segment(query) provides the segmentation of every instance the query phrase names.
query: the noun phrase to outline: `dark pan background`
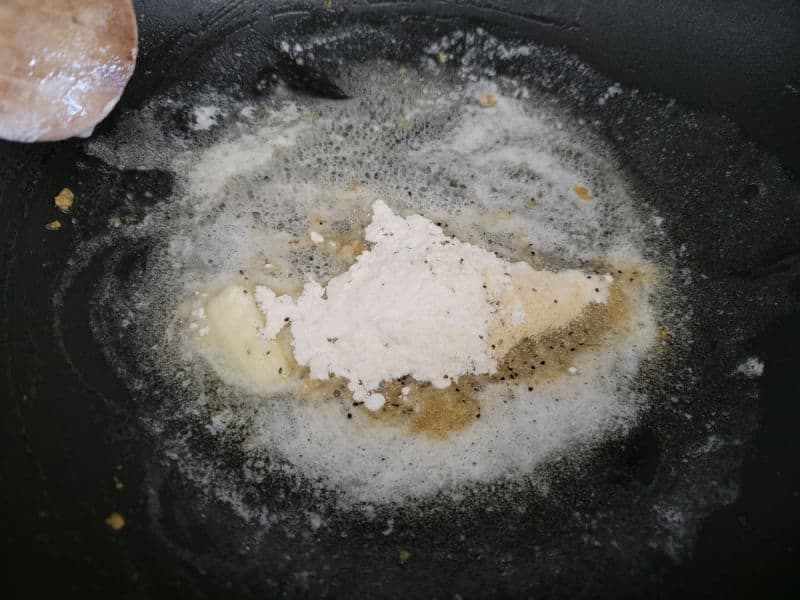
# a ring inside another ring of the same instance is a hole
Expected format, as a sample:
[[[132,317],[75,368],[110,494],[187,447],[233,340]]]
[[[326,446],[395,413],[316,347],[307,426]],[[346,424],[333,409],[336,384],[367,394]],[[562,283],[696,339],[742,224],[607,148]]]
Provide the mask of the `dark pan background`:
[[[0,594],[8,598],[46,597],[179,598],[259,597],[258,587],[215,574],[213,564],[198,565],[144,526],[148,513],[145,474],[137,465],[134,439],[124,439],[132,415],[103,402],[104,391],[119,385],[93,341],[86,321],[63,324],[72,346],[86,349],[81,362],[96,365],[90,379],[69,364],[53,342],[50,286],[73,242],[41,244],[45,210],[32,199],[49,198],[75,160],[78,142],[29,146],[0,142],[0,512]],[[658,91],[690,106],[727,114],[761,147],[779,158],[787,171],[800,179],[800,3],[774,0],[647,0],[494,2],[333,2],[333,11],[322,11],[322,2],[191,2],[136,1],[140,30],[140,62],[122,104],[135,107],[176,80],[198,77],[249,78],[271,59],[270,49],[253,44],[292,19],[380,19],[392,14],[433,14],[445,24],[451,15],[513,29],[519,35],[549,45],[564,46],[622,85]],[[760,382],[761,422],[743,461],[740,499],[708,516],[701,526],[691,558],[678,565],[666,560],[633,587],[614,581],[586,587],[583,596],[678,597],[789,597],[800,585],[800,387],[798,383],[800,314],[776,317],[752,343],[751,353],[765,358],[768,368]],[[445,548],[436,550],[439,566],[408,571],[410,593],[423,597],[441,597],[442,582],[458,581],[460,570],[480,565],[480,559],[450,559]],[[788,293],[800,298],[800,220],[794,211],[795,237],[784,238],[762,267],[785,273]],[[168,175],[121,173],[105,181],[109,196],[132,185],[169,189]],[[228,46],[243,44],[254,57],[253,72],[230,71],[215,52],[223,38]],[[362,576],[359,565],[348,563],[345,552],[330,595],[348,597],[348,583]],[[496,582],[465,595],[517,596],[514,578]],[[130,519],[123,536],[114,534],[102,523],[112,506]],[[127,493],[122,500],[108,480],[120,463]],[[302,587],[279,581],[274,593],[303,596]],[[180,501],[190,504],[192,489]],[[539,595],[527,584],[524,594]]]

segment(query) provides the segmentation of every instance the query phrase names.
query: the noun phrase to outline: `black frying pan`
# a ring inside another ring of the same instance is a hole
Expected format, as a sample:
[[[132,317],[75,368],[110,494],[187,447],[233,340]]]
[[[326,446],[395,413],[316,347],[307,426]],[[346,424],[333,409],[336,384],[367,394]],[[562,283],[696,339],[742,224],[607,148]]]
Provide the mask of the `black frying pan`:
[[[109,216],[131,208],[125,193],[147,190],[168,199],[174,181],[163,169],[120,171],[87,154],[80,140],[33,146],[0,144],[0,202],[3,251],[0,355],[3,372],[0,490],[8,597],[36,597],[67,592],[77,596],[178,597],[372,596],[403,597],[582,597],[785,596],[798,584],[798,452],[794,434],[800,419],[795,381],[800,297],[800,152],[800,9],[789,2],[536,3],[334,3],[331,11],[316,3],[138,3],[141,58],[121,106],[99,130],[111,134],[120,113],[178,85],[190,90],[209,84],[246,98],[269,94],[275,81],[333,102],[359,91],[339,88],[336,74],[367,54],[404,62],[424,43],[455,29],[481,26],[499,37],[568,48],[610,78],[563,73],[562,85],[592,86],[616,81],[641,90],[641,100],[610,115],[590,106],[570,106],[576,113],[601,120],[601,132],[637,185],[639,197],[666,216],[674,248],[687,246],[691,271],[705,275],[688,284],[696,341],[682,359],[694,375],[663,382],[652,407],[630,435],[600,447],[581,469],[561,471],[549,495],[519,489],[516,496],[484,494],[491,513],[471,505],[452,510],[433,502],[410,514],[380,508],[375,519],[330,509],[330,527],[311,532],[300,517],[313,501],[278,479],[246,490],[251,502],[298,515],[269,530],[243,520],[164,457],[162,443],[139,420],[159,401],[135,402],[124,376],[111,368],[89,327],[103,257],[85,267],[65,287],[64,276],[75,248],[107,226]],[[279,36],[291,38],[356,24],[362,33],[345,44],[332,44],[314,63],[298,66],[274,42]],[[52,196],[67,184],[78,192],[77,221],[55,235],[42,227],[53,218]],[[702,460],[687,460],[711,421],[741,441]],[[728,376],[737,356],[758,355],[767,365],[763,378],[748,382]],[[536,61],[512,60],[493,66],[511,76],[546,68],[547,48]],[[118,270],[140,268],[146,248],[115,248]],[[198,444],[210,461],[236,466],[242,459],[233,450]],[[687,501],[676,522],[659,509],[677,494]],[[103,521],[112,510],[125,515],[126,527],[114,532]],[[674,126],[688,109],[695,109],[697,128]],[[186,114],[169,115],[178,130],[186,125]],[[383,43],[389,34],[403,43],[389,47]],[[390,518],[395,533],[382,535]]]

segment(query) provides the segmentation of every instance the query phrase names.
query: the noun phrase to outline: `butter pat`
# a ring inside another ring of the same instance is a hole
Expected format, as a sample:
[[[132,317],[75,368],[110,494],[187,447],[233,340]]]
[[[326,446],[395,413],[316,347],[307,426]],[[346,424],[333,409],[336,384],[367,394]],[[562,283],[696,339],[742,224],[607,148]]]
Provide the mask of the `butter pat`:
[[[276,340],[266,340],[263,335],[265,320],[255,303],[252,295],[239,286],[230,286],[211,297],[204,307],[196,310],[194,316],[199,318],[198,341],[206,357],[218,372],[255,392],[274,393],[287,389],[295,367],[290,355],[285,352],[283,344]]]

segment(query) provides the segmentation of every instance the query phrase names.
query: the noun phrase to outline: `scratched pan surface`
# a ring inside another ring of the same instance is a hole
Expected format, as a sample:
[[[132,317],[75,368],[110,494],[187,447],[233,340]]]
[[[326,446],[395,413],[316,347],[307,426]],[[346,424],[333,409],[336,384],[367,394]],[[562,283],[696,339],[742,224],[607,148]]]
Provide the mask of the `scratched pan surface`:
[[[28,147],[0,145],[0,203],[3,250],[0,356],[3,360],[0,481],[5,566],[13,598],[69,591],[83,597],[262,597],[287,596],[485,597],[490,596],[587,597],[784,594],[797,584],[799,457],[794,437],[800,418],[795,377],[800,329],[800,207],[797,115],[798,11],[776,3],[734,3],[726,13],[662,2],[639,8],[635,20],[623,1],[582,11],[568,3],[558,9],[497,4],[490,10],[445,3],[428,6],[354,3],[309,11],[279,4],[269,13],[256,2],[186,6],[144,2],[139,4],[142,57],[124,102],[98,133],[112,135],[119,115],[173,89],[219,89],[247,100],[271,94],[271,82],[282,81],[301,93],[331,100],[359,92],[336,87],[337,74],[371,55],[400,62],[415,60],[421,48],[457,29],[481,27],[501,39],[544,43],[537,56],[486,65],[508,75],[560,74],[549,93],[586,118],[596,120],[615,157],[636,182],[637,195],[664,216],[672,245],[687,248],[685,292],[692,308],[693,343],[682,351],[675,370],[651,392],[652,404],[630,435],[604,445],[576,470],[562,469],[546,496],[533,488],[503,496],[486,489],[480,501],[453,509],[434,502],[405,511],[379,509],[373,517],[330,508],[323,528],[310,527],[306,515],[320,501],[277,477],[255,484],[234,480],[243,457],[197,434],[192,451],[214,464],[229,465],[232,482],[251,505],[282,517],[274,527],[248,519],[187,474],[166,450],[170,432],[156,433],[142,423],[159,399],[136,402],[127,376],[111,366],[90,325],[97,314],[97,284],[110,259],[121,274],[141,268],[145,247],[115,247],[76,272],[70,268],[76,247],[106,229],[112,216],[144,213],[148,204],[170,196],[174,181],[168,170],[119,170],[91,156],[82,140]],[[346,42],[330,42],[302,69],[284,55],[274,39],[305,40],[317,33],[346,31]],[[609,110],[574,99],[600,92],[617,80],[643,92]],[[61,232],[48,232],[42,226],[56,217],[51,197],[66,184],[81,201]],[[585,74],[560,72],[564,54],[547,46],[568,46],[599,70]],[[729,376],[738,360],[757,355],[767,365],[762,377],[753,381]],[[125,515],[126,527],[114,533],[103,521],[112,510]],[[711,437],[738,442],[698,454]],[[177,107],[167,121],[184,130],[187,115]],[[707,33],[712,15],[719,26]]]

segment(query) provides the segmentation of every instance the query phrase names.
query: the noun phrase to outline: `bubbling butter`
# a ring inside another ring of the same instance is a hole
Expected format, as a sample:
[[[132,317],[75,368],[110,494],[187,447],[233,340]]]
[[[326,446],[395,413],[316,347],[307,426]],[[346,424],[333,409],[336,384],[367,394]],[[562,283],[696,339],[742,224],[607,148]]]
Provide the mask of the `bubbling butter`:
[[[446,388],[463,375],[496,374],[498,363],[518,342],[564,326],[576,319],[589,303],[606,303],[611,276],[595,277],[570,268],[557,273],[534,269],[525,262],[508,262],[483,249],[446,235],[439,226],[419,215],[399,217],[380,199],[373,204],[373,219],[365,231],[365,240],[373,245],[347,271],[331,279],[326,286],[310,280],[296,301],[288,295],[277,296],[268,286],[256,286],[256,301],[267,319],[263,337],[270,343],[285,326],[289,326],[296,362],[310,368],[310,377],[321,380],[334,376],[345,378],[356,402],[363,402],[370,411],[383,407],[386,398],[376,390],[384,382],[409,375],[419,382],[430,382],[436,389]]]
[[[124,337],[104,337],[111,349],[122,338],[137,363],[117,362],[122,374],[148,367],[139,381],[150,398],[169,398],[153,427],[183,433],[188,423],[208,419],[208,434],[228,447],[242,449],[248,481],[295,476],[299,484],[335,492],[339,502],[393,503],[531,475],[558,454],[579,452],[630,428],[649,400],[640,391],[667,352],[660,329],[676,296],[661,280],[663,246],[652,235],[652,214],[631,193],[625,177],[593,131],[511,81],[480,91],[471,81],[447,81],[435,73],[378,62],[355,68],[343,86],[364,92],[342,103],[297,96],[280,87],[252,118],[229,126],[242,107],[222,96],[195,102],[220,107],[228,120],[190,148],[165,137],[162,115],[171,114],[172,98],[136,114],[114,139],[95,138],[90,149],[108,162],[129,169],[166,165],[176,178],[175,194],[149,210],[144,221],[114,231],[150,243],[146,270],[128,286],[112,268],[104,302],[125,324]],[[187,473],[207,473],[208,459],[198,454],[182,462]],[[399,232],[420,244],[409,249],[396,245]],[[493,101],[480,103],[479,93],[492,93]],[[232,477],[225,466],[215,472]]]
[[[240,286],[229,286],[210,297],[204,308],[194,310],[190,328],[196,335],[195,341],[203,355],[216,371],[231,374],[237,385],[255,392],[274,394],[288,391],[291,387],[291,377],[298,369],[285,345],[277,340],[266,340],[262,334],[264,319],[257,307],[252,295],[247,289]]]

